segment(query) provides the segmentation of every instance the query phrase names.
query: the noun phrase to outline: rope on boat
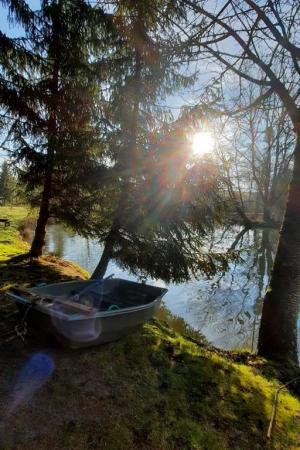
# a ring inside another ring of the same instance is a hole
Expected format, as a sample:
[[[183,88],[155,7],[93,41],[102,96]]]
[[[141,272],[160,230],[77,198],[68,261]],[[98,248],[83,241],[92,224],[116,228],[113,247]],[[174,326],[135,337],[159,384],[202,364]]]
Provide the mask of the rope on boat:
[[[23,343],[28,332],[28,328],[26,319],[28,314],[30,310],[34,305],[34,303],[30,303],[25,310],[23,316],[18,324],[12,329],[0,335],[0,339],[7,338],[11,336],[15,333],[17,338],[18,337],[22,339]]]
[[[15,327],[15,331],[18,337],[20,337],[23,342],[25,341],[25,338],[27,334],[28,330],[26,319],[29,312],[32,308],[34,305],[34,303],[30,303],[27,307],[19,324]]]

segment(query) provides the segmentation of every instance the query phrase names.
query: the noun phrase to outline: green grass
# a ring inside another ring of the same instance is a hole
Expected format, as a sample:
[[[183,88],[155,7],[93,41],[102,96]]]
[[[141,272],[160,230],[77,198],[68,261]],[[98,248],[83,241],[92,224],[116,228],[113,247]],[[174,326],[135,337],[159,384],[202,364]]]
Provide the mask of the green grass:
[[[2,261],[10,258],[13,256],[24,253],[28,250],[29,246],[27,242],[23,240],[20,234],[20,228],[26,226],[26,221],[33,216],[28,207],[24,206],[0,206],[0,218],[8,218],[10,221],[10,226],[5,228],[3,224],[0,223],[0,261]]]
[[[81,450],[103,449],[114,450],[251,450],[259,449],[295,450],[300,448],[300,402],[285,389],[280,395],[275,424],[271,441],[266,437],[270,419],[274,395],[280,383],[275,378],[275,372],[265,361],[247,353],[224,352],[211,347],[180,319],[172,317],[170,313],[162,311],[159,319],[145,325],[118,342],[93,348],[71,351],[50,345],[37,336],[29,337],[25,343],[15,338],[0,341],[0,364],[1,372],[0,395],[0,448],[22,450],[64,449]],[[46,257],[39,260],[24,262],[12,265],[2,264],[0,270],[0,324],[1,334],[14,328],[18,320],[14,305],[4,298],[5,290],[14,283],[30,285],[45,281],[50,282],[88,276],[81,269],[68,262],[52,257]],[[30,380],[15,392],[15,383],[25,364],[35,354],[41,351],[54,361],[55,369],[52,377],[34,393],[30,388],[36,384]],[[22,221],[21,212],[14,211],[16,239],[19,221]],[[11,406],[16,405],[9,413]]]

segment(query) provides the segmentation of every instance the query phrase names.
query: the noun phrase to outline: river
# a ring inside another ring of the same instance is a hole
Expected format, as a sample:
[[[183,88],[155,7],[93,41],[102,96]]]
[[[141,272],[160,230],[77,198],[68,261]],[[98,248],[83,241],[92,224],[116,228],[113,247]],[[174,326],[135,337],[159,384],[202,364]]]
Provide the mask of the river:
[[[223,349],[242,348],[247,348],[255,350],[256,346],[263,298],[265,290],[267,286],[278,239],[278,231],[270,229],[259,229],[243,231],[237,225],[228,229],[216,230],[209,238],[208,243],[210,248],[217,250],[224,250],[231,247],[240,252],[241,259],[237,262],[231,263],[228,272],[216,276],[209,280],[204,277],[187,283],[167,285],[159,280],[148,280],[148,282],[167,287],[169,291],[164,298],[164,304],[172,313],[181,317],[192,327],[203,334],[212,344]],[[92,273],[99,260],[102,250],[101,245],[96,241],[82,237],[64,229],[60,224],[48,226],[46,252],[54,254],[62,258],[75,262]],[[137,279],[121,269],[112,261],[108,268],[107,275],[114,273],[116,278]]]

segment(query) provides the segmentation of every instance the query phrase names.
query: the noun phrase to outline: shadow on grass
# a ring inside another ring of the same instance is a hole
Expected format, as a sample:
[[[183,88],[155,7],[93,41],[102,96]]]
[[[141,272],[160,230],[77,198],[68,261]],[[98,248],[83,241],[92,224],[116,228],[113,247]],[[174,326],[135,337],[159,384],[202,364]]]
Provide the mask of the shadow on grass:
[[[271,413],[272,400],[276,385],[266,380],[246,366],[236,364],[184,338],[159,322],[155,320],[117,342],[93,348],[75,351],[59,349],[52,351],[51,356],[55,364],[55,371],[50,379],[30,399],[23,403],[7,421],[7,434],[5,438],[9,448],[18,449],[62,448],[83,449],[105,448],[117,450],[131,449],[148,450],[169,450],[276,449],[299,448],[299,421],[293,420],[298,402],[287,394],[283,394],[279,408],[272,442],[267,440],[266,435]],[[32,348],[22,351],[15,349],[12,365],[6,365],[3,375],[5,380],[12,379],[12,373],[19,373],[28,357],[34,352]],[[7,395],[7,387],[0,386],[0,404]],[[0,353],[0,364],[4,362]]]
[[[43,282],[48,283],[65,280],[69,280],[77,278],[84,278],[86,273],[70,262],[60,260],[51,256],[38,259],[27,259],[14,264],[10,263],[1,263],[0,282],[0,290],[4,290],[10,286],[17,284],[20,284],[30,286]]]

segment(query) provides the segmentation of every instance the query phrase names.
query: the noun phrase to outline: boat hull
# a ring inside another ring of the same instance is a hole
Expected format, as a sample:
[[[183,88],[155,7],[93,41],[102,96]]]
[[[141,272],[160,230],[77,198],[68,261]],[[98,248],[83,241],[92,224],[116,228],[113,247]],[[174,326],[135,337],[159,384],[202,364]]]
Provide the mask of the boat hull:
[[[167,291],[166,289],[130,282],[123,280],[107,280],[104,290],[110,289],[115,284],[119,282],[125,283],[124,288],[129,284],[130,289],[139,289],[147,293],[149,300],[149,292],[153,297],[155,296],[154,300],[141,304],[129,305],[130,295],[126,297],[126,302],[122,302],[122,297],[119,293],[117,300],[121,306],[120,309],[111,311],[92,311],[91,313],[85,314],[74,312],[67,315],[63,304],[54,302],[51,306],[46,308],[43,304],[36,303],[32,303],[23,296],[18,295],[12,292],[8,292],[8,296],[15,301],[22,315],[26,314],[26,321],[30,327],[41,331],[45,334],[55,337],[58,342],[70,348],[80,348],[97,345],[117,340],[127,334],[136,327],[150,320],[159,308],[163,297]],[[66,283],[59,283],[38,288],[34,288],[30,290],[32,293],[40,295],[58,295],[67,294],[81,288],[91,282],[68,282]],[[122,284],[120,292],[122,292]]]

